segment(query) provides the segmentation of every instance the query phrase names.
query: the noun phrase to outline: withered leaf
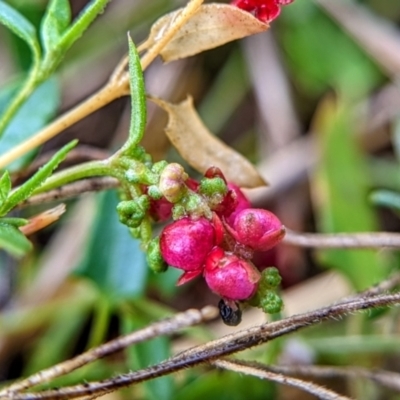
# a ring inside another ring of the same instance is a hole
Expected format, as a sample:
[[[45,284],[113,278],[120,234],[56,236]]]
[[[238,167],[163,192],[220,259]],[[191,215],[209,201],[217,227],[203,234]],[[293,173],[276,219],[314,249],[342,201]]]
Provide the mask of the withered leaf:
[[[195,15],[180,29],[169,43],[163,49],[160,54],[164,61],[171,61],[197,54],[203,51],[217,47],[229,42],[235,40],[265,31],[269,28],[269,25],[262,22],[249,13],[238,8],[227,4],[209,4],[201,6]],[[174,20],[181,9],[180,9],[162,17],[153,24],[147,43],[147,47],[152,45],[162,36],[163,32],[173,24]]]
[[[168,113],[169,119],[168,124],[165,130],[166,134],[173,145],[184,159],[194,168],[204,174],[208,168],[212,166],[216,166],[220,168],[228,181],[236,184],[241,187],[248,188],[252,188],[266,185],[266,183],[254,167],[247,159],[209,132],[200,118],[194,107],[192,98],[189,96],[186,100],[178,104],[174,104],[155,98],[150,98]]]

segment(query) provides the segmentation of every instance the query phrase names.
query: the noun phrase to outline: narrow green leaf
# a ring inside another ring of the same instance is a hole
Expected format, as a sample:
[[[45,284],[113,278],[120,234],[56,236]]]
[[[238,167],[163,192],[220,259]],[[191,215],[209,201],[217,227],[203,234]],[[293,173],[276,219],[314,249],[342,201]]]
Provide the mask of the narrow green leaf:
[[[77,274],[91,279],[102,292],[113,300],[128,298],[132,299],[141,295],[145,291],[148,272],[145,256],[140,247],[139,241],[132,238],[127,227],[118,222],[116,211],[118,200],[114,190],[98,195],[97,215],[87,247],[87,251],[81,264],[77,270]]]
[[[26,182],[12,193],[7,200],[3,205],[0,210],[0,214],[4,215],[16,206],[16,205],[25,200],[31,195],[33,191],[39,187],[51,174],[56,167],[63,161],[70,150],[75,147],[78,142],[77,140],[73,140],[62,148],[51,158],[49,162],[42,167]]]
[[[0,179],[0,206],[3,205],[7,198],[11,189],[11,181],[10,176],[8,171],[5,171],[3,175]]]
[[[123,148],[124,151],[134,149],[140,142],[144,134],[146,122],[146,98],[143,74],[139,55],[135,46],[129,35],[128,34],[129,50],[129,75],[130,81],[131,103],[131,115],[129,135],[128,139]]]
[[[67,302],[58,306],[58,312],[53,315],[51,319],[45,326],[49,326],[46,331],[42,333],[31,350],[29,359],[24,364],[24,374],[29,375],[58,363],[70,357],[79,338],[79,334],[87,321],[89,311],[92,304],[92,299],[83,299],[72,308],[70,302]]]
[[[94,21],[97,16],[103,12],[106,6],[110,0],[94,0],[86,6],[82,11],[78,17],[73,23],[67,30],[63,36],[59,44],[60,50],[64,52],[68,50],[72,45],[84,32],[90,25]]]
[[[71,21],[71,12],[69,0],[52,0],[48,6],[45,14],[42,20],[41,31],[41,35],[44,48],[47,53],[56,48],[62,36],[67,29]]]
[[[4,154],[9,150],[26,140],[43,127],[53,118],[60,104],[60,92],[57,80],[55,78],[51,78],[39,86],[19,109],[5,130],[0,142],[0,154]],[[3,88],[0,92],[0,116],[6,110],[9,103],[20,87],[20,82],[18,82]],[[32,152],[12,163],[8,168],[12,171],[21,168],[28,160],[32,158]]]
[[[350,232],[377,231],[379,227],[377,217],[369,202],[370,181],[365,157],[357,146],[354,134],[354,122],[348,107],[329,97],[324,101],[317,114],[314,130],[318,135],[321,159],[311,182],[316,220],[317,225],[320,231],[329,233],[342,232]],[[357,290],[361,290],[379,282],[388,274],[389,262],[384,253],[371,250],[325,250],[318,252],[322,262],[331,268],[337,269],[346,276]]]
[[[40,61],[40,46],[37,39],[36,30],[34,26],[21,14],[16,10],[6,3],[0,0],[0,23],[4,25],[9,29],[16,35],[26,42],[31,49],[33,54],[34,62],[36,64]]]
[[[7,224],[0,223],[0,248],[8,252],[12,255],[16,257],[21,257],[31,250],[32,246],[31,242],[14,226]]]
[[[11,218],[0,218],[0,224],[6,224],[11,225],[18,228],[19,227],[26,225],[28,222],[28,220],[23,218],[9,217]]]
[[[154,365],[166,359],[170,356],[170,340],[166,337],[158,337],[149,341],[137,344],[136,346],[132,346],[127,349],[128,359],[128,368],[134,370],[144,368],[149,365]],[[144,384],[146,392],[146,399],[153,400],[171,400],[175,391],[173,378],[171,376],[158,378]],[[145,318],[138,316],[133,316],[126,313],[122,315],[122,325],[123,333],[128,333],[147,325],[150,321]]]

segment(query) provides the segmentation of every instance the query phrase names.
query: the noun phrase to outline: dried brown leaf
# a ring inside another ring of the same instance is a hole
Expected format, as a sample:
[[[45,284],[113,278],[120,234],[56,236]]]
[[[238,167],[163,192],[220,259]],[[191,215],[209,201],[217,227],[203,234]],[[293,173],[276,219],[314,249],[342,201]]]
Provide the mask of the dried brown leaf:
[[[270,26],[262,22],[257,19],[251,14],[231,5],[223,4],[207,4],[200,7],[199,11],[181,28],[178,31],[171,41],[164,48],[160,54],[164,61],[171,61],[197,54],[203,51],[217,47],[234,40],[266,31]],[[175,18],[181,10],[177,10],[162,17],[153,25],[147,42],[146,47],[152,46],[174,22]]]
[[[59,204],[59,205],[51,209],[45,211],[29,219],[27,224],[19,228],[21,232],[27,236],[32,234],[46,227],[59,219],[64,212],[65,214],[66,208],[65,204]]]
[[[266,185],[266,183],[252,164],[247,159],[209,132],[198,115],[194,107],[192,98],[188,97],[186,100],[178,104],[172,104],[160,99],[153,98],[151,99],[169,114],[169,120],[165,132],[171,142],[184,159],[194,168],[200,172],[204,173],[210,166],[217,166],[222,170],[228,181],[236,184],[241,187],[252,188]]]

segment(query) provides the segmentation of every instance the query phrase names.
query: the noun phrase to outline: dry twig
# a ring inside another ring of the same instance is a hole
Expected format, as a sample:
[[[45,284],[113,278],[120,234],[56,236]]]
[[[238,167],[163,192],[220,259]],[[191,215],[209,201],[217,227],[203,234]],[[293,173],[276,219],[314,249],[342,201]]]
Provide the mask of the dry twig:
[[[300,379],[283,375],[281,372],[273,372],[264,365],[259,363],[234,360],[217,360],[210,363],[219,368],[220,368],[268,380],[278,383],[294,387],[306,392],[314,395],[320,399],[327,400],[350,400],[348,396],[343,396],[331,390],[311,382],[304,381]]]
[[[172,317],[152,324],[142,329],[120,337],[90,350],[76,357],[39,372],[0,391],[0,399],[14,398],[14,393],[24,390],[49,381],[55,378],[69,373],[85,365],[121,350],[133,344],[148,340],[159,336],[173,333],[181,329],[201,323],[215,318],[219,314],[216,308],[208,306],[200,310],[190,309],[184,312],[176,314]]]
[[[22,394],[13,392],[11,397],[9,389],[7,397],[0,396],[0,399],[29,400],[71,399],[87,395],[100,395],[124,387],[159,377],[193,366],[214,360],[267,342],[279,337],[327,320],[340,318],[350,313],[380,307],[390,306],[400,304],[400,293],[374,296],[346,301],[302,314],[293,316],[279,321],[264,324],[228,335],[203,345],[192,348],[154,366],[101,381],[67,387],[57,390],[49,390],[36,393],[30,393]]]

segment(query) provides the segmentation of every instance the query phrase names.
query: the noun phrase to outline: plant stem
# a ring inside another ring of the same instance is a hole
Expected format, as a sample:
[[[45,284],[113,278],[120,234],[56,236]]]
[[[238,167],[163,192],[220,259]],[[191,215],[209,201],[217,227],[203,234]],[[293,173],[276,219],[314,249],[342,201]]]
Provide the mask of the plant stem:
[[[43,144],[77,122],[116,99],[122,96],[129,94],[129,74],[125,73],[117,80],[114,73],[109,82],[102,88],[90,97],[59,118],[32,137],[9,151],[0,157],[0,169],[4,168],[9,164],[26,153]],[[150,64],[155,59],[176,33],[198,10],[204,0],[191,0],[188,4],[179,14],[170,28],[165,33],[161,39],[155,43],[141,59],[142,70],[144,71]],[[121,73],[121,68],[119,65],[117,73]]]
[[[37,71],[35,67],[30,73],[27,80],[25,81],[23,86],[12,100],[11,103],[3,114],[0,123],[0,137],[2,137],[7,127],[16,113],[22,105],[31,94],[34,90],[41,82],[37,80]]]
[[[38,189],[34,191],[34,194],[39,194],[72,182],[85,178],[96,176],[106,176],[119,177],[120,175],[118,170],[111,166],[111,158],[104,160],[99,160],[83,163],[73,167],[66,169],[54,174],[43,183]]]

